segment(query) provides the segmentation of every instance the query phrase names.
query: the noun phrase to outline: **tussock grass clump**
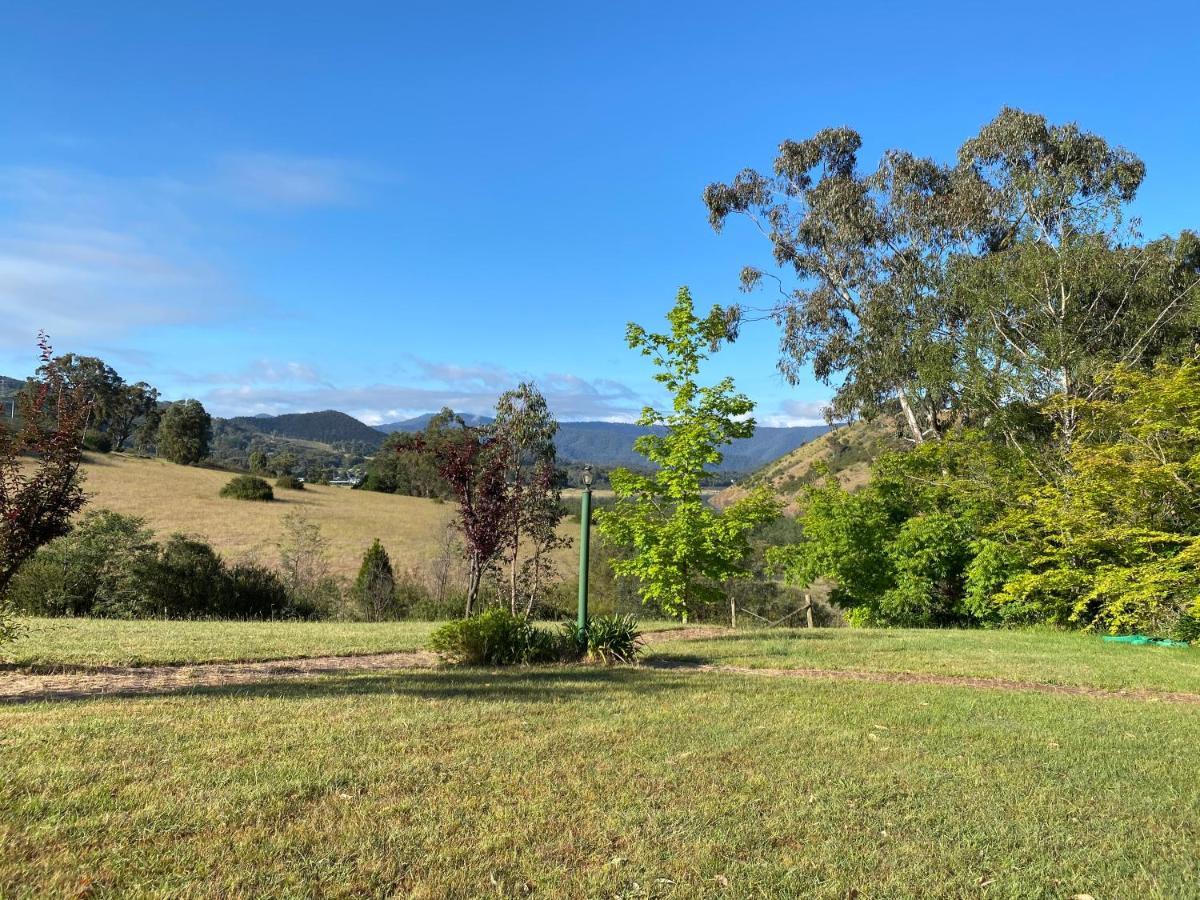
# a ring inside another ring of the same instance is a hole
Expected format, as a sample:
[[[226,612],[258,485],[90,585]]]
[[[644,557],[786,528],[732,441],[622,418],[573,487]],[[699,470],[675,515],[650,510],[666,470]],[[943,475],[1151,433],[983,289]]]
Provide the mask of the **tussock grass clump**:
[[[585,652],[588,659],[608,665],[635,663],[643,642],[637,619],[631,614],[620,616],[614,614],[593,617],[582,635],[574,623],[568,625],[570,639]]]

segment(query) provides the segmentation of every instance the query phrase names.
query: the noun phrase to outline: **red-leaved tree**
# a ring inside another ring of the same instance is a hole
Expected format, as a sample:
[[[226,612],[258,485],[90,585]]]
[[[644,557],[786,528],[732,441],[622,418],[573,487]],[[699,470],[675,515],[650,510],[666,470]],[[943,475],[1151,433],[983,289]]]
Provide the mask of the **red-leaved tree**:
[[[502,440],[479,429],[464,426],[453,431],[445,441],[434,448],[439,473],[453,491],[458,504],[458,518],[456,523],[464,538],[464,551],[469,564],[469,577],[465,613],[470,617],[475,606],[482,577],[507,543],[514,523],[514,504],[506,478],[509,453]]]
[[[23,391],[17,401],[15,419],[0,426],[0,597],[20,565],[43,544],[70,531],[70,517],[82,507],[86,499],[80,485],[81,435],[89,417],[90,403],[81,388],[72,386],[55,360],[47,335],[40,333],[38,342],[42,364],[30,389]]]

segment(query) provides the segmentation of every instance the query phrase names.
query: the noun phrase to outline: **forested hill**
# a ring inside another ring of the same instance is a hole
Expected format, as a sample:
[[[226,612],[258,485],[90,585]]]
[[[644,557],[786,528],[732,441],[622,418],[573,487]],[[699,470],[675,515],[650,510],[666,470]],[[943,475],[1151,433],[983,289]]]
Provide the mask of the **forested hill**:
[[[292,439],[318,442],[327,444],[358,443],[374,449],[383,443],[385,435],[379,431],[344,413],[332,409],[318,412],[256,417],[237,417],[227,420],[236,425],[258,432]]]
[[[9,398],[19,393],[25,383],[23,380],[11,378],[6,376],[0,376],[0,397]]]

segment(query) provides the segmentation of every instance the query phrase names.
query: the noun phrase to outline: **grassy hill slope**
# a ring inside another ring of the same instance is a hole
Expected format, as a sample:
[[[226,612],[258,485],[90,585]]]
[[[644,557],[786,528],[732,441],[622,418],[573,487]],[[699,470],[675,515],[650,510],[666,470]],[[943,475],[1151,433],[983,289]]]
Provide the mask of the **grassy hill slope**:
[[[798,494],[817,477],[816,465],[825,462],[845,487],[853,489],[866,483],[870,462],[882,453],[902,447],[902,442],[895,437],[890,422],[878,421],[873,423],[859,422],[830,431],[768,464],[749,477],[715,495],[712,502],[719,507],[726,506],[743,496],[752,488],[765,483],[785,502],[789,515],[797,512]]]
[[[274,503],[255,503],[219,498],[218,491],[232,476],[226,472],[181,466],[162,460],[117,455],[87,455],[85,489],[91,497],[87,508],[104,507],[145,518],[161,538],[176,531],[202,536],[230,560],[254,559],[273,566],[278,560],[278,544],[284,533],[283,519],[289,512],[301,512],[319,524],[328,543],[330,559],[336,574],[353,576],[370,541],[378,537],[387,549],[397,570],[414,569],[442,553],[444,532],[454,513],[454,506],[424,499],[316,485],[297,491],[277,489]]]

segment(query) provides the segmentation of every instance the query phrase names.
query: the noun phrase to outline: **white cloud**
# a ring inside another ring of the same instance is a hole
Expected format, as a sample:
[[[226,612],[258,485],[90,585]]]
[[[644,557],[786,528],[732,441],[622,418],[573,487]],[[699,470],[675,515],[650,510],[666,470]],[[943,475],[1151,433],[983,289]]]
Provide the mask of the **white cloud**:
[[[828,407],[828,401],[810,401],[789,400],[779,403],[774,414],[756,415],[757,422],[762,425],[774,427],[789,427],[826,424],[825,413]]]

